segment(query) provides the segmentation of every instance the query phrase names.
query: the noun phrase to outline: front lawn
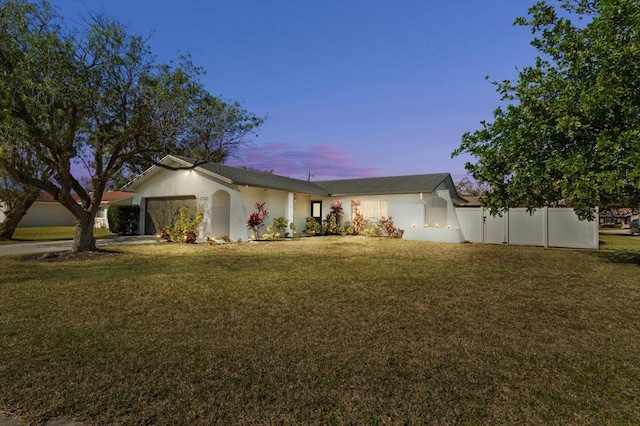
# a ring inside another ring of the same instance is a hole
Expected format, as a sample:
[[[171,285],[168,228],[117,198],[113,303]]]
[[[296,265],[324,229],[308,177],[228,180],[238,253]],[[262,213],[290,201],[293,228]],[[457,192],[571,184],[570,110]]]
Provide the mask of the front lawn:
[[[75,226],[61,226],[59,227],[30,227],[16,228],[13,237],[11,241],[16,242],[39,241],[49,241],[68,240],[73,239],[75,231]],[[94,228],[94,237],[98,238],[112,235],[107,228]]]
[[[460,245],[344,237],[303,238],[292,241],[222,245],[175,245],[166,243],[118,248],[123,254],[98,260],[59,263],[1,257],[0,264],[0,411],[34,422],[57,418],[112,424],[524,424],[640,424],[640,240],[614,235],[604,236],[601,251],[465,244]]]

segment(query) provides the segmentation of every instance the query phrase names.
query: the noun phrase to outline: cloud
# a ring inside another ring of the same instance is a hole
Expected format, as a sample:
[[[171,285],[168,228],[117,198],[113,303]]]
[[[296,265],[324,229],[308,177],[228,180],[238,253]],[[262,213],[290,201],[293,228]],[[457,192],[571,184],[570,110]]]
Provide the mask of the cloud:
[[[311,180],[323,180],[370,177],[379,175],[380,169],[355,164],[354,153],[339,150],[330,143],[312,146],[297,145],[290,143],[271,143],[257,147],[247,148],[238,153],[239,159],[230,160],[227,164],[231,166],[245,166],[265,171],[272,171],[276,174],[299,179],[306,179],[311,173]]]

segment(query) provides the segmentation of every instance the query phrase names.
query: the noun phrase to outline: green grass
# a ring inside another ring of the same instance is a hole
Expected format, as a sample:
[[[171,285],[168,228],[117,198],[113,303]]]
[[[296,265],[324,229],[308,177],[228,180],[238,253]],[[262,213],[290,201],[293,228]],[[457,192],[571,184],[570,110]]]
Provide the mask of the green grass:
[[[21,416],[32,423],[57,418],[73,418],[91,423],[128,424],[640,424],[640,240],[619,236],[603,236],[602,251],[589,251],[469,244],[459,245],[359,238],[305,238],[294,241],[217,246],[160,244],[122,247],[122,255],[100,260],[54,263],[0,257],[0,411]]]
[[[75,226],[67,226],[65,227],[31,227],[17,228],[11,241],[2,241],[1,243],[36,241],[48,241],[69,240],[74,238]],[[99,238],[112,235],[107,228],[94,228],[94,237]]]

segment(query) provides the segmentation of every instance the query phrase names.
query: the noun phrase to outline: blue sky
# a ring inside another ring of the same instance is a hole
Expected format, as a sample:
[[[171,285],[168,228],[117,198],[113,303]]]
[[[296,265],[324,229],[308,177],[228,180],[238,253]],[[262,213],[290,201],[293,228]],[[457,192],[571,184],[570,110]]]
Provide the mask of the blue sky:
[[[190,51],[194,63],[207,69],[203,82],[207,90],[226,99],[241,101],[247,110],[268,118],[250,148],[240,153],[242,160],[231,162],[302,179],[310,172],[315,179],[324,179],[450,172],[456,181],[467,175],[463,165],[470,157],[450,158],[451,152],[459,146],[463,132],[479,129],[481,120],[491,120],[492,111],[500,104],[498,95],[485,76],[497,81],[517,76],[516,68],[532,63],[536,53],[529,44],[532,37],[528,29],[511,25],[517,16],[524,16],[534,0],[179,0],[53,0],[53,4],[71,26],[85,11],[102,12],[126,25],[132,33],[150,37],[148,42],[162,63]]]

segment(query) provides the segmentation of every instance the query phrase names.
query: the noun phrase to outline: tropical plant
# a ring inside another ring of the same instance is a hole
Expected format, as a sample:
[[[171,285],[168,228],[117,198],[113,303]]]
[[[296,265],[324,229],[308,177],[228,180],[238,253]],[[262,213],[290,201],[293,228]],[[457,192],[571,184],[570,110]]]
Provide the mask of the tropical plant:
[[[257,239],[260,237],[259,233],[265,222],[268,216],[268,212],[265,208],[265,202],[260,203],[256,203],[255,206],[256,211],[250,214],[247,223],[247,227],[253,230],[255,239]]]
[[[399,229],[395,227],[392,217],[391,216],[387,218],[385,217],[380,218],[377,225],[381,235],[390,238],[394,238]]]
[[[352,219],[352,223],[354,230],[354,234],[359,235],[364,233],[366,222],[364,217],[360,210],[360,202],[357,200],[352,200],[351,203]]]
[[[341,219],[343,215],[343,208],[341,200],[337,200],[330,205],[330,211],[323,222],[323,234],[338,234],[340,227]]]

